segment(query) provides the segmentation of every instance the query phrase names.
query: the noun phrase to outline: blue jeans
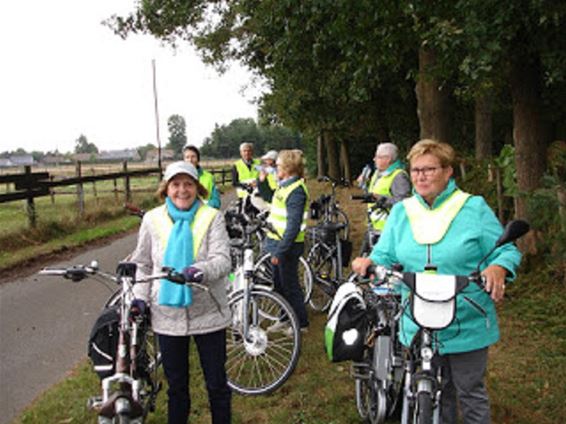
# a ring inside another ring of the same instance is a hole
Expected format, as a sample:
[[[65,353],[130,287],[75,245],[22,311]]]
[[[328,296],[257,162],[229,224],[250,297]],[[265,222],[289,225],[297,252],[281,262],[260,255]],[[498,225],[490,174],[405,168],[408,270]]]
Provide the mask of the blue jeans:
[[[227,378],[225,369],[226,355],[226,338],[225,329],[216,332],[193,336],[197,347],[208,393],[209,403],[213,424],[229,424],[231,420],[231,391],[227,383]],[[164,370],[168,383],[168,424],[187,424],[191,404],[189,386],[189,344],[191,336],[171,336],[159,334],[159,342]]]

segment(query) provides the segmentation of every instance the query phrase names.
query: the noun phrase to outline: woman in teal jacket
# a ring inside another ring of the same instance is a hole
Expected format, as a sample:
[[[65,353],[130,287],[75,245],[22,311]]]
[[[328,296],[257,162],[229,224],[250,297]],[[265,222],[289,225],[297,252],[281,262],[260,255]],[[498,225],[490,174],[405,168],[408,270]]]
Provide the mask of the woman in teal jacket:
[[[460,190],[452,177],[455,153],[451,146],[431,140],[422,140],[415,144],[408,155],[411,179],[414,187],[414,195],[394,206],[384,228],[382,235],[369,258],[358,258],[351,264],[354,271],[363,275],[371,263],[389,266],[398,263],[403,265],[405,272],[421,272],[428,268],[436,268],[436,273],[448,275],[468,275],[475,269],[479,262],[494,246],[503,229],[493,212],[482,197],[469,195]],[[494,302],[502,301],[506,282],[514,278],[521,256],[515,245],[507,244],[495,250],[483,264],[482,273],[486,280],[485,292],[472,283],[457,296],[457,315],[452,324],[445,329],[437,332],[439,346],[446,384],[443,390],[441,409],[443,423],[457,423],[457,397],[465,423],[490,423],[489,403],[484,383],[484,378],[487,365],[487,348],[499,340],[499,330]],[[400,341],[407,347],[418,330],[407,308],[399,325]],[[403,286],[403,298],[408,297],[407,289]]]

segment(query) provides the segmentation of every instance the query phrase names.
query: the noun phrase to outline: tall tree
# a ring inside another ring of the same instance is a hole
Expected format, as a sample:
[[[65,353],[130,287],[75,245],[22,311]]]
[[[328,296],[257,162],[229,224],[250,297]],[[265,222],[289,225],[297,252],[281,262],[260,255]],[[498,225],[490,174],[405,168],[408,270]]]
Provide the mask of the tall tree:
[[[74,152],[77,153],[88,153],[95,154],[99,152],[99,151],[95,144],[93,143],[89,143],[87,138],[85,135],[81,134],[77,140],[75,142],[75,147]]]
[[[174,114],[169,117],[167,122],[169,133],[169,140],[168,147],[174,150],[176,156],[180,157],[182,155],[182,151],[183,147],[187,144],[186,127],[186,123],[184,118],[180,115]]]

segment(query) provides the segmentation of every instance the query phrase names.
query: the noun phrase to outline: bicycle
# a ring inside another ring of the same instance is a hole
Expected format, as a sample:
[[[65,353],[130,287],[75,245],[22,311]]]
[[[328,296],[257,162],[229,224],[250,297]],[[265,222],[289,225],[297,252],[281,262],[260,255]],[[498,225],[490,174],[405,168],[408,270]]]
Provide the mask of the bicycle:
[[[297,364],[300,352],[301,336],[298,320],[291,306],[280,294],[274,292],[272,288],[261,275],[254,260],[254,249],[253,234],[266,224],[259,220],[251,220],[245,215],[232,212],[230,218],[241,226],[244,238],[230,240],[232,247],[239,252],[234,280],[228,295],[228,305],[232,313],[232,323],[227,332],[227,357],[226,368],[230,387],[238,393],[246,395],[255,395],[271,393],[282,385],[292,374]]]
[[[387,217],[391,209],[386,206],[384,197],[377,201],[372,194],[366,194],[362,195],[352,195],[350,200],[359,200],[363,203],[368,204],[373,204],[367,210],[367,229],[364,235],[359,257],[368,257],[373,248],[377,243],[381,234],[381,231],[374,228],[372,224],[372,220],[378,220]]]
[[[365,340],[365,347],[362,361],[352,363],[351,374],[355,381],[355,390],[356,406],[360,417],[372,424],[381,423],[396,410],[401,391],[404,370],[402,348],[397,335],[397,324],[401,315],[400,296],[394,285],[384,281],[377,282],[364,279],[357,275],[353,275],[349,280],[362,287],[362,295],[365,301],[368,330]]]
[[[94,343],[90,343],[88,355],[95,359],[94,368],[101,379],[102,395],[88,398],[87,407],[96,411],[98,416],[97,424],[142,424],[149,413],[155,410],[155,402],[161,387],[157,374],[159,365],[158,350],[155,339],[149,334],[150,323],[148,311],[141,305],[134,303],[133,285],[164,278],[179,284],[186,284],[208,292],[208,287],[195,282],[187,282],[182,274],[177,273],[168,268],[164,268],[162,273],[138,279],[135,277],[137,267],[135,263],[123,262],[119,264],[115,275],[101,271],[94,260],[89,266],[78,265],[66,268],[44,268],[39,275],[58,276],[77,282],[92,277],[119,284],[121,288],[119,297],[109,308],[105,309],[112,318],[108,323],[111,332],[118,333],[113,337],[109,335],[108,348],[106,352]],[[220,306],[213,297],[219,311]]]
[[[313,285],[311,297],[309,301],[310,307],[317,311],[324,311],[328,309],[339,286],[344,281],[343,268],[350,260],[352,245],[348,239],[349,235],[349,220],[346,214],[340,209],[339,204],[336,200],[336,188],[338,182],[328,177],[323,177],[318,180],[330,182],[332,186],[332,195],[323,195],[316,201],[311,204],[311,217],[318,220],[317,224],[306,229],[306,244],[305,255],[313,273]]]
[[[370,267],[367,273],[376,275],[377,279],[390,283],[402,282],[413,295],[409,298],[413,319],[420,329],[409,346],[405,348],[405,379],[403,385],[403,403],[401,417],[401,424],[438,424],[440,420],[440,407],[443,383],[443,369],[435,361],[439,353],[435,332],[449,325],[455,317],[455,297],[472,282],[480,289],[484,290],[484,280],[479,271],[481,263],[498,247],[516,240],[529,231],[529,225],[524,221],[517,220],[509,223],[491,251],[481,260],[472,274],[468,276],[446,275],[439,275],[427,273],[401,272],[381,266]],[[434,280],[434,284],[424,284]],[[443,291],[439,297],[439,287]]]

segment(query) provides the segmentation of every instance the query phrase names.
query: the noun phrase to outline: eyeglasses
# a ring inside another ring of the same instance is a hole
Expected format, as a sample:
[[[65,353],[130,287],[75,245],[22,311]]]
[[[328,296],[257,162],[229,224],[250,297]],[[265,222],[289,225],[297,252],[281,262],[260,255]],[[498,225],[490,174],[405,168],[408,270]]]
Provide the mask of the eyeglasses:
[[[410,168],[410,172],[412,176],[418,176],[422,172],[423,176],[428,177],[432,176],[438,169],[442,169],[444,167],[438,166],[440,167],[430,167],[414,168]]]

